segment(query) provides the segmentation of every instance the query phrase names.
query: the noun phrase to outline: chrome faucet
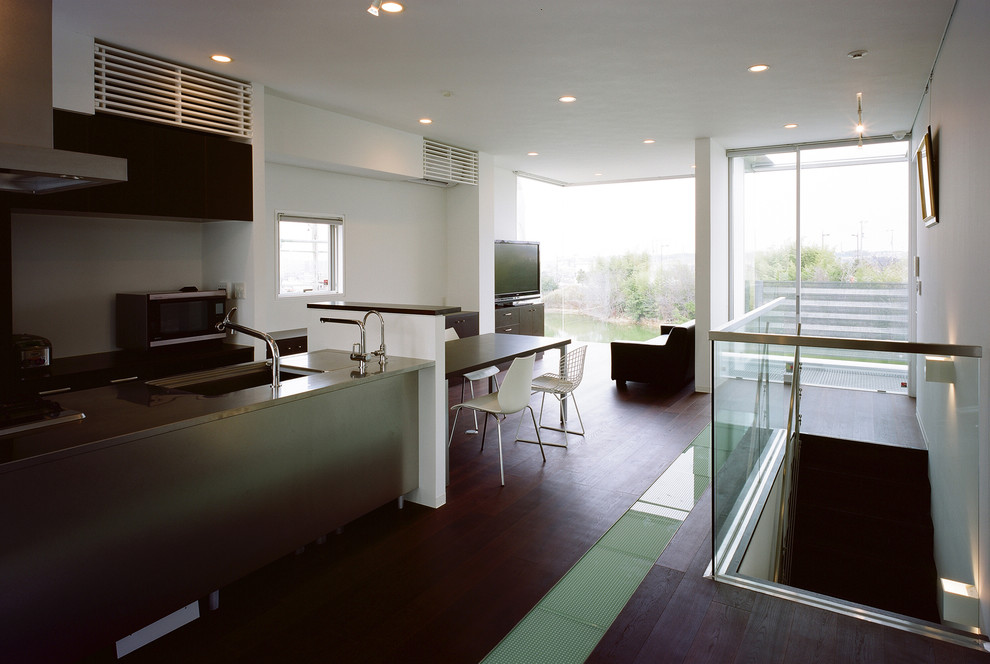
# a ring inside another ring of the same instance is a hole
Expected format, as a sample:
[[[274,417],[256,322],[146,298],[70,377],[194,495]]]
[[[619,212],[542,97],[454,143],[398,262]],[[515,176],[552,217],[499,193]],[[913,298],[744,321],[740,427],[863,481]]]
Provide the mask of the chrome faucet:
[[[319,318],[321,323],[330,323],[353,324],[358,326],[360,330],[360,342],[353,345],[350,359],[359,361],[359,375],[365,375],[367,362],[375,357],[379,358],[380,367],[384,368],[387,361],[384,326],[384,320],[379,312],[372,310],[365,315],[364,320],[324,317]],[[373,314],[380,318],[380,327],[381,339],[380,348],[376,351],[366,352],[366,324],[368,317]]]
[[[225,316],[223,320],[216,325],[217,331],[223,331],[227,328],[238,331],[263,341],[267,344],[272,356],[272,390],[280,388],[280,353],[276,342],[272,336],[266,333],[234,323],[230,319],[232,315],[238,308],[234,307]]]
[[[353,324],[358,326],[360,330],[360,339],[359,343],[353,345],[350,359],[359,361],[359,375],[365,375],[365,363],[367,359],[365,351],[365,325],[361,320],[326,317],[322,317],[319,319],[321,323],[330,323]]]
[[[380,322],[380,346],[378,350],[367,355],[378,356],[380,367],[384,368],[387,361],[385,338],[385,327],[384,320],[379,311],[371,310],[366,313],[363,320],[366,327],[368,318],[373,314],[379,318]]]

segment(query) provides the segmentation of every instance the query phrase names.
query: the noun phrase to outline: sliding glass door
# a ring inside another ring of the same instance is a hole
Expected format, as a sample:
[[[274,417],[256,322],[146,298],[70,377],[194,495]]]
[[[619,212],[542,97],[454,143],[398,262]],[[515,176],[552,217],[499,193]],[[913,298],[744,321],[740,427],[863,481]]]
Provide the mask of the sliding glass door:
[[[733,318],[778,298],[786,298],[766,324],[770,333],[795,334],[799,326],[802,336],[908,340],[908,143],[903,141],[840,146],[807,146],[769,151],[748,151],[731,154],[732,184]],[[908,390],[907,366],[876,366],[846,351],[820,351],[803,362],[805,383],[899,392]]]

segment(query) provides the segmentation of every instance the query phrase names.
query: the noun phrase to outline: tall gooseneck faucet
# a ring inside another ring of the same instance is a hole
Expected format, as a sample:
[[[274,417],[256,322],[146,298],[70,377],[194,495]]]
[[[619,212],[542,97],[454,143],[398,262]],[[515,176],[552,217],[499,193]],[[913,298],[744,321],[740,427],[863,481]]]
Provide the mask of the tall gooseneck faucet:
[[[378,356],[380,365],[383,369],[387,361],[385,337],[385,327],[384,320],[379,311],[371,310],[365,314],[363,321],[366,327],[368,318],[373,314],[379,318],[380,322],[380,346],[378,350],[368,355],[373,355]]]
[[[216,325],[217,331],[223,331],[227,328],[238,331],[263,341],[267,344],[272,356],[272,388],[276,389],[280,387],[280,353],[276,342],[272,336],[266,333],[232,322],[230,319],[232,315],[238,308],[234,307],[225,316],[223,320]]]
[[[380,367],[384,368],[387,361],[384,320],[380,313],[374,310],[369,310],[362,320],[341,318],[323,317],[319,319],[321,323],[331,323],[352,324],[358,326],[360,330],[360,342],[353,345],[350,359],[359,361],[359,374],[364,375],[366,371],[366,362],[378,356]],[[368,317],[373,314],[379,317],[380,323],[380,346],[377,351],[367,352],[366,347],[366,325]]]

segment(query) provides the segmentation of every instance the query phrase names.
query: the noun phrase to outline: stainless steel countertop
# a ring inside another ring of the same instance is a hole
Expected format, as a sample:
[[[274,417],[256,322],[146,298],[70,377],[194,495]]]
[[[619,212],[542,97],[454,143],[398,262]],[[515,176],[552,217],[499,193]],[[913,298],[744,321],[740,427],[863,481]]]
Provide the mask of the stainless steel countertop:
[[[64,408],[85,413],[85,419],[57,424],[39,429],[0,436],[0,473],[12,472],[25,465],[50,461],[67,454],[81,454],[110,445],[116,445],[165,432],[325,393],[424,369],[434,365],[434,361],[391,356],[383,371],[376,362],[368,363],[366,376],[355,376],[357,365],[345,351],[324,350],[282,357],[282,369],[301,367],[325,372],[285,381],[276,394],[266,385],[215,396],[206,396],[148,386],[142,380],[57,395],[51,398]]]

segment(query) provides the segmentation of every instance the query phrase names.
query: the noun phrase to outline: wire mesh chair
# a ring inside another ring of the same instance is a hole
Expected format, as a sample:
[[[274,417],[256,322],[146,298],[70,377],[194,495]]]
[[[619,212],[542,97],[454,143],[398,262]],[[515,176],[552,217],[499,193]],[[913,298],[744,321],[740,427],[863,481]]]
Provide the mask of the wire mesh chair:
[[[585,429],[575,397],[574,392],[582,381],[587,347],[586,345],[561,354],[559,369],[559,373],[546,373],[532,380],[532,392],[542,394],[539,422],[539,428],[547,429],[564,433],[564,445],[548,442],[544,444],[562,447],[567,447],[567,433],[585,436]],[[546,394],[552,395],[558,399],[560,413],[561,427],[554,427],[543,425],[542,420]],[[577,414],[580,427],[579,431],[569,429],[567,425],[567,402],[572,403]]]
[[[500,369],[496,366],[491,366],[466,373],[462,375],[461,394],[460,399],[463,403],[465,395],[464,392],[465,384],[469,385],[472,400],[475,396],[473,381],[489,378],[493,381],[495,391],[499,390],[497,375]],[[445,331],[445,342],[458,339],[459,336],[454,328],[447,328]],[[460,410],[458,409],[455,413],[453,420],[450,427],[450,435],[448,439],[448,446],[450,445]],[[465,433],[472,434],[477,434],[479,427],[477,415],[477,411],[474,411],[474,429],[468,429]]]

